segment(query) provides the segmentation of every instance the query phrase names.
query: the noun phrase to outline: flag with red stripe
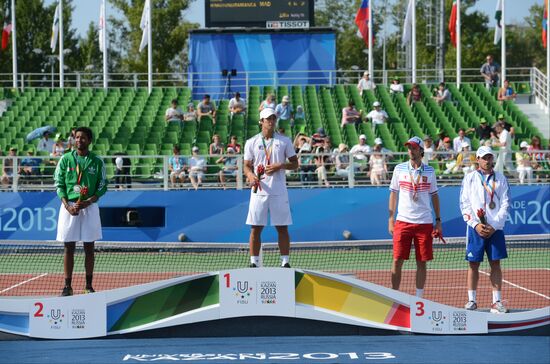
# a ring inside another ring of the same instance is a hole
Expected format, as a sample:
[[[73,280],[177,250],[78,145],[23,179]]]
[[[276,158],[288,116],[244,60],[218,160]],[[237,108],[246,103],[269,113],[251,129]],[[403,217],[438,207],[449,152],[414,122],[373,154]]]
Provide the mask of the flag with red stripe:
[[[361,6],[358,10],[355,18],[355,22],[358,28],[358,33],[363,39],[367,47],[369,46],[369,19],[371,15],[370,13],[369,0],[362,0]]]
[[[543,47],[545,48],[547,47],[548,19],[549,5],[548,0],[545,0],[545,4],[542,22],[542,39]]]
[[[457,33],[457,4],[456,0],[453,0],[450,17],[449,21],[448,28],[450,35],[451,43],[456,49],[457,43],[457,39],[456,41]]]
[[[12,29],[10,9],[8,6],[5,17],[3,27],[2,36],[2,40],[1,49],[5,51],[8,46],[10,36]]]

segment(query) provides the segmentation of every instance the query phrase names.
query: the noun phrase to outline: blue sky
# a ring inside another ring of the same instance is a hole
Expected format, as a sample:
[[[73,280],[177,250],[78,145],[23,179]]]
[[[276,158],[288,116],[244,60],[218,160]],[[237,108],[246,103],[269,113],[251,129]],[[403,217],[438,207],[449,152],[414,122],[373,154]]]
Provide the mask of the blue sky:
[[[74,4],[75,8],[74,12],[73,25],[76,29],[79,35],[84,36],[90,22],[97,22],[99,17],[99,12],[100,0],[74,0]],[[528,9],[534,4],[542,4],[544,0],[506,0],[505,19],[507,23],[521,23],[528,14]],[[204,0],[195,0],[187,11],[185,15],[188,20],[199,23],[204,27]],[[496,4],[496,0],[479,0],[475,8],[489,15],[490,20],[490,25],[494,25],[494,11]],[[45,4],[51,4],[57,0],[45,0]],[[107,4],[107,14],[111,13],[111,7]],[[374,0],[375,6],[381,0]],[[350,0],[341,0],[345,2]]]

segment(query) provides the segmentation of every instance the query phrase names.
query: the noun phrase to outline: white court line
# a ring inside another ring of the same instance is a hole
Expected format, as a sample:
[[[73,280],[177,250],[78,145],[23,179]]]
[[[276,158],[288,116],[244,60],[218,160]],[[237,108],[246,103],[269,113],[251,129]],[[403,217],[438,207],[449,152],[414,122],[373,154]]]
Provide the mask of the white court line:
[[[538,292],[531,290],[519,285],[513,283],[504,279],[502,281],[514,287],[528,292],[539,296],[544,298],[550,300],[550,297]],[[480,270],[480,273],[490,276],[490,273],[485,272]]]
[[[31,278],[16,284],[12,286],[0,291],[0,294],[8,291],[22,285],[45,276],[49,274],[47,273],[43,273],[43,274]]]

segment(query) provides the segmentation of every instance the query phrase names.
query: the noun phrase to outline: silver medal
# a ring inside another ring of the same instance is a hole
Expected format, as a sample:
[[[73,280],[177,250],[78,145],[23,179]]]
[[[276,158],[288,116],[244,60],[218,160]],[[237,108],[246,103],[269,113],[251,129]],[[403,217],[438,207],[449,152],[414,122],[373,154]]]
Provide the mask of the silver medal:
[[[80,193],[81,191],[81,186],[77,184],[75,186],[74,184],[73,191],[76,193]]]

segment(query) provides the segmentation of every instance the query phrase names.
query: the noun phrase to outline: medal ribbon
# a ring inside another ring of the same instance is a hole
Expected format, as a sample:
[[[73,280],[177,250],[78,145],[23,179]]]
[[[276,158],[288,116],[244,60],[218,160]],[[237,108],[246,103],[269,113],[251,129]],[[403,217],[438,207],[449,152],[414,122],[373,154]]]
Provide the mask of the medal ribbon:
[[[495,193],[496,179],[493,173],[489,174],[486,180],[484,178],[481,171],[478,170],[478,175],[480,179],[485,190],[490,197],[490,204],[493,204],[494,195]],[[492,185],[489,185],[492,176],[493,182],[492,180]]]
[[[273,144],[274,138],[272,137],[270,141],[269,146],[266,146],[265,140],[263,136],[262,137],[262,142],[264,149],[264,150],[266,157],[266,165],[270,165],[270,160],[272,153],[273,148]]]
[[[80,169],[80,165],[78,162],[78,160],[75,155],[76,152],[73,152],[73,157],[76,165],[77,179],[77,185],[81,185],[80,184],[83,174],[84,170],[86,166],[86,164],[82,170]],[[85,157],[85,162],[87,158],[88,157]]]
[[[423,166],[423,165],[418,169],[417,170],[413,169],[413,171],[418,171],[418,175],[416,179],[416,181],[414,181],[413,173],[411,173],[411,166],[409,162],[409,173],[414,192],[413,193],[413,200],[416,200],[417,195],[421,177],[422,176]]]

